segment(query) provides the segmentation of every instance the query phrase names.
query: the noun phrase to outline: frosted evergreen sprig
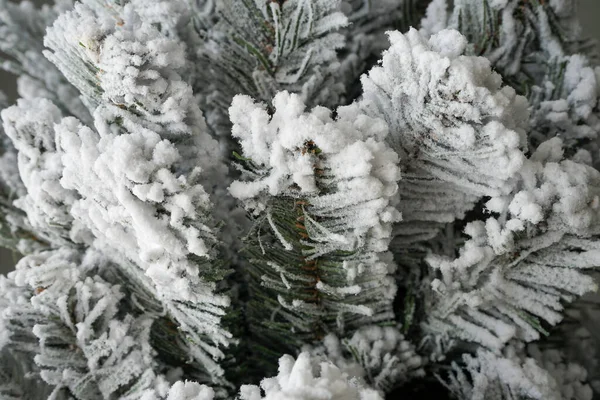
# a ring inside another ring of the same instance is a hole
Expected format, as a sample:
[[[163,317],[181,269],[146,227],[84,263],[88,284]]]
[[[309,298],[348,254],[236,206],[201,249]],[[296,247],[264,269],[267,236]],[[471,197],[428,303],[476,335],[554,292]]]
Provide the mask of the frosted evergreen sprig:
[[[524,157],[522,149],[525,144],[526,101],[507,86],[501,87],[501,77],[491,70],[489,61],[482,57],[463,56],[467,42],[460,33],[450,30],[442,31],[428,40],[413,29],[404,35],[398,32],[389,33],[391,47],[384,53],[381,65],[373,68],[362,80],[364,94],[359,104],[368,114],[386,120],[391,133],[385,139],[399,155],[403,179],[399,182],[400,210],[404,218],[396,232],[405,240],[411,241],[429,239],[438,232],[440,225],[462,217],[484,196],[493,196],[511,192],[513,176],[522,165]]]
[[[586,165],[564,160],[560,140],[553,139],[541,145],[524,166],[521,181],[516,187],[522,189],[511,197],[491,199],[487,204],[490,209],[503,215],[501,220],[493,218],[468,224],[465,231],[471,238],[464,246],[459,257],[453,260],[433,255],[427,257],[427,262],[442,275],[432,282],[432,289],[439,294],[439,302],[435,302],[426,330],[477,343],[498,352],[507,341],[515,337],[525,341],[537,340],[545,330],[539,318],[554,326],[562,319],[563,303],[597,289],[594,279],[579,271],[597,267],[597,252],[595,242],[598,232],[598,206],[600,175],[597,171]]]
[[[382,122],[360,114],[356,105],[337,109],[337,119],[332,119],[329,110],[319,107],[307,113],[299,96],[282,92],[273,99],[274,113],[270,116],[265,108],[246,97],[236,97],[230,110],[234,137],[239,138],[247,164],[243,179],[232,183],[230,190],[256,218],[256,225],[246,241],[248,257],[252,265],[249,312],[251,328],[258,337],[270,337],[270,347],[275,344],[291,352],[301,344],[317,341],[330,331],[344,336],[366,323],[383,322],[394,317],[390,306],[395,293],[395,285],[390,275],[394,269],[390,254],[385,251],[390,240],[391,224],[400,218],[390,202],[396,194],[399,175],[396,155],[383,141],[388,129]],[[286,332],[291,329],[297,334],[292,340]]]
[[[434,335],[447,335],[461,340],[475,342],[491,349],[499,350],[514,336],[526,341],[540,339],[540,333],[547,333],[539,319],[543,319],[552,325],[561,321],[562,301],[571,301],[577,296],[597,289],[592,279],[572,268],[575,262],[578,269],[595,267],[593,242],[559,234],[549,234],[531,239],[517,241],[508,248],[510,252],[495,255],[486,237],[485,229],[482,223],[478,228],[470,225],[468,232],[473,234],[474,239],[467,243],[461,257],[452,261],[430,256],[427,261],[442,272],[443,279],[433,281],[432,285],[439,298],[433,307],[431,317],[426,324],[426,331]],[[486,226],[499,233],[496,220],[490,220]],[[483,245],[477,243],[483,235]]]
[[[581,366],[566,360],[563,353],[555,349],[542,350],[538,346],[531,344],[525,347],[516,342],[508,345],[501,356],[483,351],[478,351],[475,356],[463,356],[463,363],[453,363],[451,372],[445,382],[459,399],[488,399],[495,400],[529,398],[538,399],[592,400],[593,395],[592,389],[586,381],[587,377],[586,371]]]
[[[467,399],[589,399],[598,386],[595,302],[578,297],[595,290],[600,246],[600,175],[598,167],[598,57],[579,35],[573,0],[157,0],[61,0],[42,8],[0,0],[0,67],[18,75],[19,101],[2,111],[4,139],[0,139],[0,243],[26,254],[15,271],[0,279],[0,398],[191,400],[242,399],[378,399],[400,395],[428,397],[438,374],[452,396]]]
[[[445,0],[431,2],[428,11],[429,16],[423,20],[423,31],[432,34],[445,27],[456,28],[467,37],[471,43],[468,48],[469,53],[486,56],[507,83],[514,87],[518,93],[528,97],[532,106],[529,142],[534,148],[547,139],[557,136],[565,139],[573,156],[577,150],[583,150],[581,144],[589,141],[593,142],[588,147],[592,154],[591,158],[596,162],[597,136],[598,124],[595,110],[600,94],[597,77],[587,58],[595,56],[595,52],[580,36],[580,27],[576,17],[577,2],[572,0],[542,1],[481,1],[465,0],[456,1],[451,5]],[[577,156],[592,162],[584,150]]]
[[[294,0],[265,2],[257,0],[246,0],[240,1],[226,0],[217,3],[218,23],[207,30],[199,28],[199,35],[204,39],[199,42],[197,53],[198,61],[207,66],[198,70],[199,86],[194,88],[200,96],[208,123],[216,135],[225,135],[231,127],[225,111],[236,94],[245,94],[262,101],[270,101],[278,91],[286,90],[298,93],[308,105],[338,105],[345,86],[335,78],[339,64],[335,51],[344,46],[344,36],[338,31],[349,23],[340,9],[341,0]]]
[[[214,294],[215,283],[228,273],[221,263],[209,260],[216,255],[216,239],[208,211],[210,204],[209,196],[198,181],[198,169],[188,176],[174,174],[174,165],[181,157],[174,145],[154,132],[140,127],[132,133],[117,135],[106,134],[102,137],[89,128],[81,125],[75,119],[66,119],[56,128],[65,165],[62,181],[64,186],[76,190],[83,197],[72,207],[72,214],[93,232],[97,246],[113,248],[115,260],[119,263],[132,262],[151,279],[149,284],[143,277],[137,278],[146,283],[164,305],[169,315],[177,321],[181,329],[195,347],[204,342],[203,335],[210,335],[215,344],[228,344],[230,334],[218,327],[219,319],[229,302],[227,297]],[[206,345],[198,348],[196,356],[215,368],[215,364],[204,351],[209,351],[217,358],[221,353],[216,347]],[[130,158],[125,160],[119,156],[123,150],[130,152]],[[194,218],[184,218],[184,213],[196,214]],[[115,215],[114,210],[122,210]]]
[[[227,273],[220,262],[209,261],[215,254],[218,241],[209,215],[210,199],[202,184],[210,188],[224,170],[219,162],[216,142],[207,135],[201,112],[192,100],[191,87],[179,76],[184,58],[182,47],[173,34],[155,27],[160,14],[146,10],[138,12],[144,4],[136,1],[120,7],[89,1],[62,15],[47,35],[55,51],[77,50],[68,54],[80,67],[74,68],[71,62],[67,76],[82,92],[92,112],[98,133],[71,117],[61,119],[57,111],[52,121],[22,130],[32,137],[45,138],[55,160],[44,179],[52,176],[62,201],[74,221],[91,233],[83,242],[113,248],[112,256],[117,265],[137,264],[141,270],[129,269],[128,273],[148,290],[157,297],[182,334],[181,344],[214,377],[223,373],[212,358],[224,357],[218,347],[229,344],[231,335],[218,324],[230,300],[225,296],[213,294],[217,284]],[[119,156],[126,148],[133,152],[127,160]],[[64,69],[67,58],[58,57],[55,61]],[[84,79],[90,71],[94,71],[94,80]],[[169,241],[169,246],[158,245],[158,239]],[[111,61],[101,70],[105,58]],[[87,45],[80,46],[77,40],[84,40]],[[149,280],[143,276],[144,271],[153,278]]]
[[[382,393],[387,393],[415,378],[424,376],[425,372],[423,368],[425,361],[417,353],[414,345],[401,334],[398,327],[370,325],[358,329],[351,337],[341,340],[333,334],[329,334],[325,337],[320,345],[305,348],[314,356],[325,357],[342,371],[367,383]]]
[[[37,237],[31,232],[32,228],[24,211],[14,205],[14,200],[25,196],[26,189],[20,177],[18,167],[18,158],[16,149],[2,127],[0,127],[1,136],[0,145],[0,208],[1,212],[0,223],[0,241],[4,247],[11,249],[15,251],[17,250],[24,254],[46,246],[46,243]],[[7,100],[3,93],[0,92],[0,105],[3,109],[7,107]]]
[[[62,110],[87,121],[90,115],[79,99],[79,94],[75,87],[71,86],[65,78],[54,65],[42,55],[44,48],[44,38],[46,27],[52,24],[59,15],[73,6],[73,2],[69,0],[56,0],[53,5],[45,5],[37,9],[31,1],[24,1],[17,3],[4,0],[0,4],[0,48],[2,52],[0,68],[19,76],[17,80],[17,87],[19,96],[28,99],[43,97],[51,100]]]
[[[580,27],[576,18],[576,0],[539,1],[505,0],[498,1],[490,0],[458,0],[451,2],[447,0],[434,0],[429,4],[426,16],[422,22],[422,31],[428,35],[434,34],[445,28],[455,28],[467,37],[470,43],[468,52],[472,54],[485,56],[503,76],[524,78],[528,75],[528,62],[537,61],[544,53],[548,58],[577,52],[582,46],[578,39]],[[516,80],[509,78],[511,83],[520,83]],[[521,84],[529,83],[525,79]]]
[[[453,364],[453,372],[450,376],[448,387],[458,399],[468,399],[472,400],[479,399],[501,400],[518,399],[548,399],[557,400],[561,399],[560,390],[550,374],[538,365],[534,359],[512,355],[500,356],[493,353],[480,350],[474,356],[468,355],[463,356],[464,366],[460,367],[457,363]]]
[[[54,388],[51,398],[58,396],[64,388],[76,397],[97,398],[107,398],[118,393],[125,395],[127,388],[140,384],[148,384],[153,370],[152,350],[149,344],[149,320],[144,317],[135,321],[131,315],[125,315],[119,304],[123,296],[118,286],[111,285],[99,278],[83,278],[85,273],[102,268],[103,261],[90,252],[85,260],[75,251],[63,249],[56,251],[48,251],[22,259],[13,275],[16,286],[24,288],[30,293],[31,299],[14,303],[6,309],[7,317],[14,321],[15,316],[27,314],[32,323],[32,332],[38,340],[23,342],[28,339],[19,330],[19,326],[14,323],[8,325],[10,346],[35,354],[34,358],[37,368],[33,371]]]
[[[309,353],[303,352],[295,359],[287,354],[279,359],[279,372],[276,377],[268,378],[261,381],[260,387],[253,385],[243,385],[240,390],[240,400],[296,400],[324,399],[341,400],[381,400],[382,398],[378,392],[362,385],[340,370],[334,365],[317,357],[311,357]]]
[[[60,183],[62,168],[61,155],[56,147],[54,127],[62,118],[62,112],[47,99],[40,98],[32,100],[20,99],[17,105],[3,110],[1,114],[4,129],[17,153],[17,162],[20,179],[27,193],[15,200],[14,205],[25,212],[32,229],[43,239],[56,244],[81,243],[89,242],[91,238],[85,228],[76,222],[70,212],[70,208],[79,197],[76,192],[64,188]]]
[[[243,56],[238,59],[232,58],[228,63],[236,63],[239,77],[248,81],[235,83],[239,86],[246,82],[251,90],[243,92],[264,101],[273,97],[277,91],[286,90],[301,93],[304,101],[319,104],[335,103],[337,99],[329,84],[336,65],[335,50],[343,46],[343,36],[335,31],[347,24],[346,18],[339,10],[340,0],[315,1],[311,0],[296,0],[266,3],[247,0],[240,4],[230,1],[223,1],[218,8],[223,22],[223,30],[229,38],[228,49],[233,52],[227,57]],[[221,57],[227,56],[221,53]]]
[[[598,71],[584,55],[575,54],[555,59],[550,64],[543,82],[538,86],[533,87],[530,97],[532,105],[530,142],[536,147],[549,138],[560,137],[564,142],[569,154],[577,160],[591,165],[597,164],[598,132],[600,128],[600,123],[598,119],[598,102],[600,94],[598,79]],[[583,142],[588,145],[582,147]]]

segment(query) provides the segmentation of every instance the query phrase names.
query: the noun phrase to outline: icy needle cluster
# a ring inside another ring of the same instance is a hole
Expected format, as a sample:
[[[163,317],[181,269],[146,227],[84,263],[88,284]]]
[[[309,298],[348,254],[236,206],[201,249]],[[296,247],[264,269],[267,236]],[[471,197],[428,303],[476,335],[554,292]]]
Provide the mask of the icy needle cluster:
[[[580,36],[574,0],[59,0],[37,9],[30,1],[0,0],[0,67],[15,76],[19,100],[0,95],[0,244],[14,252],[16,270],[0,277],[0,399],[153,400],[365,400],[439,398],[467,400],[592,399],[600,393],[597,278],[600,261],[600,69],[593,43]]]
[[[398,233],[414,239],[426,234],[433,235],[437,231],[421,232],[431,226],[427,222],[438,223],[451,222],[465,215],[482,196],[497,196],[511,191],[513,176],[523,165],[524,128],[527,116],[525,99],[516,95],[513,89],[502,85],[502,78],[492,70],[487,58],[462,55],[468,42],[461,34],[452,30],[442,31],[427,40],[414,29],[405,35],[395,32],[389,34],[391,46],[383,55],[381,66],[373,68],[362,80],[364,95],[360,104],[369,114],[384,119],[391,129],[386,141],[399,155],[403,179],[399,182],[400,208],[405,228]]]
[[[259,224],[246,240],[253,245],[249,257],[253,291],[262,285],[271,291],[266,314],[263,302],[250,302],[250,310],[257,315],[255,330],[288,348],[293,342],[284,331],[293,328],[305,342],[311,343],[331,331],[343,335],[355,330],[364,324],[393,318],[391,303],[395,294],[395,286],[391,274],[395,270],[390,255],[387,251],[393,222],[399,221],[400,215],[391,203],[397,191],[398,169],[397,156],[384,142],[388,127],[381,121],[361,114],[356,105],[337,109],[337,119],[332,119],[330,109],[319,107],[307,112],[299,96],[282,91],[272,100],[276,111],[271,117],[263,105],[257,104],[247,97],[236,97],[230,110],[233,126],[232,135],[240,140],[244,158],[244,179],[233,183],[229,190],[259,219]]]

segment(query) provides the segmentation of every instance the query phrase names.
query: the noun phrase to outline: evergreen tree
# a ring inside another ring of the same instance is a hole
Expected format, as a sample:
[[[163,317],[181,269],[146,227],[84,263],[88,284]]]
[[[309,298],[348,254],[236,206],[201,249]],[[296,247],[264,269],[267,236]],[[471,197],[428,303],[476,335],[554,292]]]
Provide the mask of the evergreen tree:
[[[429,398],[486,399],[592,399],[600,396],[600,308],[595,293],[600,254],[600,69],[594,44],[580,35],[574,0],[63,0],[38,8],[28,1],[0,0],[0,66],[17,77],[18,101],[0,97],[0,244],[22,256],[14,271],[0,277],[0,399],[280,400]]]

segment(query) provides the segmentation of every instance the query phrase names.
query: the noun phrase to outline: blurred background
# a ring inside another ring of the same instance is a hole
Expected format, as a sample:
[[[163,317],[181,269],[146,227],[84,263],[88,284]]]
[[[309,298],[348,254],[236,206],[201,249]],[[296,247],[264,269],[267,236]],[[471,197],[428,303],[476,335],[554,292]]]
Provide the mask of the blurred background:
[[[594,38],[600,42],[600,0],[578,0],[578,10],[583,30],[585,36]],[[0,70],[0,88],[8,97],[13,102],[16,98],[16,88],[15,77]],[[14,264],[18,257],[17,255],[0,248],[0,273],[5,273],[13,269]],[[39,5],[48,2],[43,0],[33,0],[34,3]]]

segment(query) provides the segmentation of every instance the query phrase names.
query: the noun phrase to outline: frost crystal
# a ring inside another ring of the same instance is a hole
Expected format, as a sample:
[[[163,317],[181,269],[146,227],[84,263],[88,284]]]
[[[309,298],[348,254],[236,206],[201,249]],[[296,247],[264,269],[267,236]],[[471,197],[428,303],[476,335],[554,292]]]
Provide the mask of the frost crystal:
[[[322,345],[309,349],[312,355],[323,356],[328,359],[344,372],[353,377],[361,378],[382,392],[388,392],[393,388],[405,383],[412,378],[424,375],[423,360],[416,352],[414,347],[399,331],[397,327],[383,327],[372,325],[361,328],[354,333],[351,338],[340,341],[335,335],[330,334],[325,337]]]
[[[31,1],[14,2],[2,0],[0,4],[0,49],[4,53],[0,57],[2,61],[1,68],[18,75],[17,86],[19,95],[26,99],[32,99],[40,97],[50,99],[61,109],[87,121],[90,114],[80,101],[77,90],[72,86],[68,82],[52,63],[47,60],[42,54],[44,50],[44,34],[47,26],[51,25],[58,16],[73,6],[73,2],[69,0],[56,0],[53,5],[45,5],[40,9],[36,9]]]
[[[475,357],[464,355],[465,368],[470,376],[469,379],[464,371],[456,364],[453,365],[455,375],[450,378],[449,387],[459,399],[480,400],[498,400],[520,398],[558,400],[562,398],[555,382],[549,374],[536,363],[534,359],[528,358],[521,360],[517,358],[497,356],[489,352],[479,351]]]
[[[277,376],[272,378],[267,378],[261,381],[260,387],[252,385],[243,385],[240,390],[240,400],[315,400],[320,399],[343,400],[383,400],[378,392],[368,388],[355,381],[350,379],[335,366],[329,362],[311,358],[308,353],[301,353],[296,360],[287,354],[279,359],[279,372]],[[260,395],[263,390],[264,396]]]
[[[11,140],[17,152],[19,175],[28,193],[17,200],[15,205],[25,211],[31,227],[54,241],[69,240],[76,242],[86,242],[89,238],[89,234],[81,225],[74,222],[69,209],[79,196],[75,192],[64,188],[60,182],[63,167],[60,154],[56,147],[54,133],[54,125],[59,122],[62,117],[60,110],[48,100],[44,99],[27,100],[21,99],[17,105],[6,109],[2,111],[2,118],[5,132]]]

